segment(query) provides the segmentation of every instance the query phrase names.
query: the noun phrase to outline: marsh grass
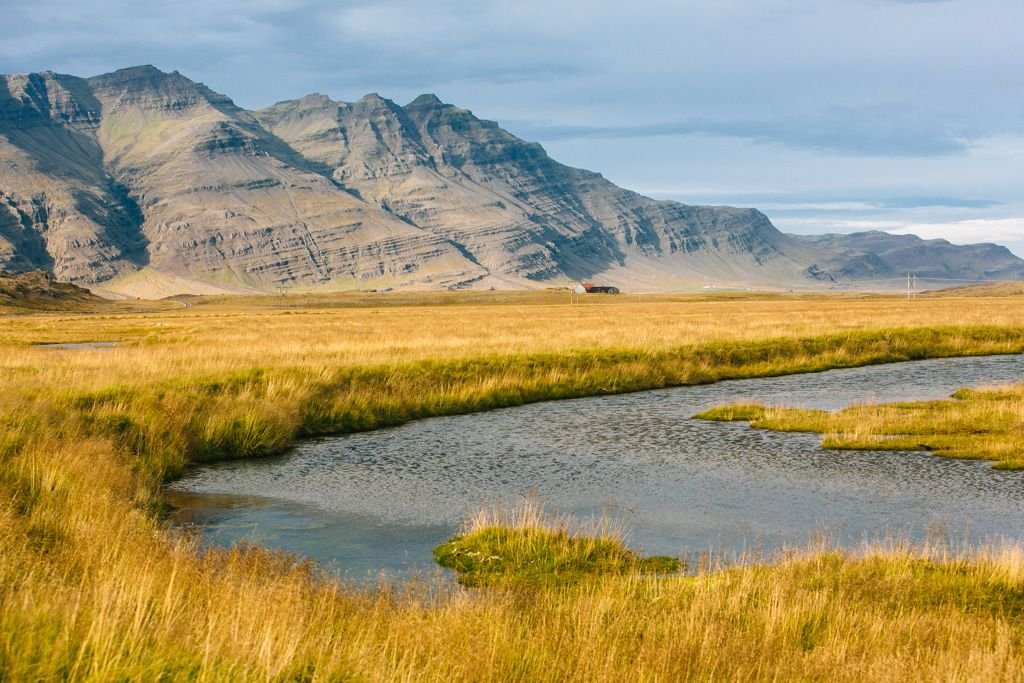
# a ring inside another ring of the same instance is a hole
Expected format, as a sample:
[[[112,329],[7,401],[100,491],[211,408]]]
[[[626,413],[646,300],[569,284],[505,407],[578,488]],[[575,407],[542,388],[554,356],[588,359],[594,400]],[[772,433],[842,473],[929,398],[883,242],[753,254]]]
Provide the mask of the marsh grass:
[[[803,431],[823,434],[822,447],[849,450],[927,451],[942,457],[993,461],[994,469],[1024,470],[1024,384],[983,388],[957,390],[949,400],[854,405],[835,412],[746,404],[717,407],[695,416],[699,419],[749,422],[751,427],[779,431]]]
[[[607,520],[599,520],[587,525],[566,516],[557,517],[547,514],[536,500],[528,499],[512,510],[482,510],[472,517],[463,531],[435,548],[433,554],[438,564],[456,571],[460,583],[466,586],[515,587],[549,585],[571,585],[596,576],[608,575],[667,574],[681,571],[684,565],[676,558],[665,556],[643,557],[626,547],[621,527]]]
[[[305,305],[229,300],[145,314],[109,309],[90,315],[50,314],[0,318],[0,680],[683,680],[688,679],[1015,680],[1024,672],[1024,623],[1020,607],[1024,562],[1019,546],[1008,545],[955,554],[896,548],[847,553],[817,548],[767,565],[748,565],[669,578],[597,573],[573,584],[542,582],[511,591],[483,589],[434,595],[415,586],[365,589],[338,584],[306,561],[256,547],[198,550],[196,539],[161,525],[162,484],[193,462],[277,453],[299,436],[372,429],[413,419],[552,399],[926,357],[1024,351],[1024,308],[985,298],[905,302],[888,299],[728,299],[567,306],[513,297],[509,302],[375,306],[318,298]],[[39,342],[121,341],[118,347],[57,352],[32,345]]]

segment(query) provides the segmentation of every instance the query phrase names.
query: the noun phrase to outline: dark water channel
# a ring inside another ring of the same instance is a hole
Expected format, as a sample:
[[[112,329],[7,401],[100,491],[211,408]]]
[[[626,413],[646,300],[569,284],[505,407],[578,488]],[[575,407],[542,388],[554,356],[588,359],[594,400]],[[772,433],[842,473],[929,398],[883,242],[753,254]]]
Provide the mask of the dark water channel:
[[[175,521],[198,525],[209,544],[224,545],[247,539],[330,563],[351,579],[432,567],[430,549],[457,530],[463,517],[484,505],[514,503],[532,492],[553,512],[569,512],[584,519],[604,514],[622,522],[632,545],[653,553],[693,556],[703,552],[727,556],[758,549],[768,554],[783,545],[802,545],[823,532],[838,544],[850,545],[892,534],[918,540],[941,529],[955,542],[977,543],[995,537],[1024,539],[1024,473],[992,471],[986,463],[948,460],[921,453],[827,451],[819,448],[819,435],[775,433],[750,429],[746,424],[706,422],[690,419],[695,413],[721,403],[744,401],[833,409],[856,402],[944,398],[961,386],[1024,381],[1024,355],[934,360],[538,404],[465,416],[430,419],[376,432],[305,441],[283,457],[216,464],[195,469],[169,487],[174,504],[181,507]]]

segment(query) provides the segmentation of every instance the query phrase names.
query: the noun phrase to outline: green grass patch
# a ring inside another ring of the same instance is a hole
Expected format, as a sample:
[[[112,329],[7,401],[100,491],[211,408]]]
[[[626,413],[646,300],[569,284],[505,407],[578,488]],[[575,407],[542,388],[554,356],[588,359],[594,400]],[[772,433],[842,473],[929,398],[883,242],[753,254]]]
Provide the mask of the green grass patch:
[[[751,427],[776,431],[803,431],[823,434],[822,447],[831,449],[854,450],[926,451],[942,457],[993,461],[993,468],[1005,470],[1024,470],[1024,384],[958,390],[947,400],[851,406],[835,412],[748,404],[719,406],[695,415],[696,419],[723,421],[748,421]]]
[[[762,417],[768,408],[762,404],[754,403],[739,403],[727,405],[718,406],[702,412],[694,416],[694,418],[709,421],[732,422],[752,422]]]
[[[573,585],[592,577],[614,575],[648,575],[677,573],[685,567],[680,560],[666,556],[644,557],[626,547],[619,532],[606,524],[596,525],[592,530],[577,529],[570,519],[548,518],[536,503],[528,502],[512,512],[485,512],[478,514],[466,531],[433,548],[434,559],[441,566],[455,570],[462,585],[475,587],[486,586],[528,586]]]

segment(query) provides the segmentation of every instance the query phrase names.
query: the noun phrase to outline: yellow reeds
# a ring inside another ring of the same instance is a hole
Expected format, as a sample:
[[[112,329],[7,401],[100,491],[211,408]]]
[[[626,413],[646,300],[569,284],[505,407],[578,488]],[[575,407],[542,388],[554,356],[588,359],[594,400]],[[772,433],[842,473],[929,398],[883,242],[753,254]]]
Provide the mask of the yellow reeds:
[[[573,584],[521,584],[504,589],[428,590],[419,585],[359,587],[340,584],[303,560],[256,547],[200,551],[195,539],[161,524],[161,484],[192,462],[275,452],[302,435],[368,429],[412,419],[547,399],[943,355],[1024,351],[1024,307],[993,298],[904,301],[884,298],[653,299],[640,304],[606,300],[570,307],[554,294],[474,296],[313,297],[201,302],[188,309],[0,317],[0,680],[502,680],[1021,680],[1024,669],[1024,557],[1019,545],[1005,544],[967,551],[891,546],[843,552],[817,547],[764,562],[694,569],[686,576],[601,575]],[[120,341],[117,347],[63,351],[32,346],[40,342]],[[526,514],[518,518],[479,518],[481,526],[536,528],[548,523]],[[1022,400],[1015,397],[1007,415],[1020,417]]]

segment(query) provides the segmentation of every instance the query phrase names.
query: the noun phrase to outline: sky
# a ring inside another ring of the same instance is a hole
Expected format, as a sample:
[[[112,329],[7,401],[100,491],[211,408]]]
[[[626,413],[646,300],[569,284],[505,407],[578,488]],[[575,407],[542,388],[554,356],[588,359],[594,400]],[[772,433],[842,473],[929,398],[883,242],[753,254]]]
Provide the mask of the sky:
[[[505,0],[200,0],[0,0],[0,73],[52,70],[86,77],[141,63],[178,71],[254,109],[317,91],[348,102],[373,91],[403,104],[428,91],[543,146],[560,162],[597,171],[620,185],[663,200],[758,207],[786,232],[815,233],[878,229],[964,243],[986,241],[1004,244],[1024,258],[1024,2],[1013,0]]]

